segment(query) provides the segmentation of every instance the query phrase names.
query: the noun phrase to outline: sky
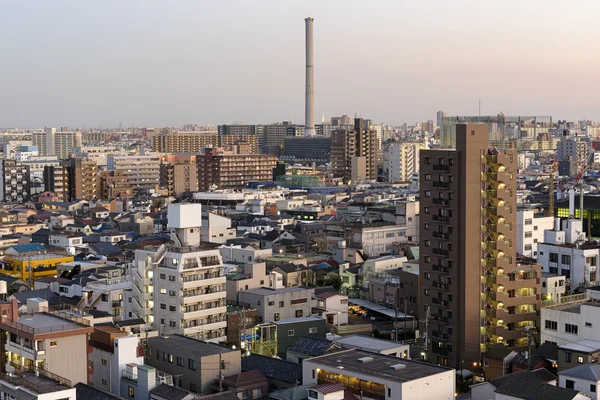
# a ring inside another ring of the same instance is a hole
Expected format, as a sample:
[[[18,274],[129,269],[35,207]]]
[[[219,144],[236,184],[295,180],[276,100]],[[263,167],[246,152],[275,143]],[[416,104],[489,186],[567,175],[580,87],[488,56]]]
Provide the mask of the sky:
[[[85,1],[47,0],[7,1],[0,1],[0,127],[55,127],[180,126],[184,124],[268,123],[287,120],[302,124],[304,120],[304,17],[314,17],[315,73],[315,118],[355,114],[381,123],[396,124],[434,120],[438,109],[453,115],[477,115],[480,98],[482,114],[533,115],[552,115],[553,120],[600,119],[600,78],[600,1],[511,0],[495,1],[467,0],[391,1],[313,0],[119,0]]]

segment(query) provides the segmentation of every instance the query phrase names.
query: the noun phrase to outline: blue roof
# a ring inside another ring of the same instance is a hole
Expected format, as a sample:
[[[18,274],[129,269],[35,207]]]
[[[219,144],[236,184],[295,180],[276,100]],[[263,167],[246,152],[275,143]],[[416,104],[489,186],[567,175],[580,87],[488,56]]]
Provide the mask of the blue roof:
[[[31,244],[15,245],[11,246],[12,249],[18,253],[27,253],[45,251],[47,250],[43,244],[41,243],[29,243]]]

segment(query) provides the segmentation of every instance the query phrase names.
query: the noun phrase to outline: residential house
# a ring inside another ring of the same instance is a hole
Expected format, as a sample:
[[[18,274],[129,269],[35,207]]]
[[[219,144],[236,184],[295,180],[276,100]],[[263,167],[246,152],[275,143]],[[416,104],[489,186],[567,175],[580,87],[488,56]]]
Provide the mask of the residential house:
[[[600,400],[600,365],[596,363],[594,364],[584,364],[559,372],[559,387],[576,390],[587,395],[594,400]]]
[[[338,326],[348,324],[348,296],[334,292],[322,292],[315,295],[317,302],[314,312],[323,318],[325,318],[328,324]]]

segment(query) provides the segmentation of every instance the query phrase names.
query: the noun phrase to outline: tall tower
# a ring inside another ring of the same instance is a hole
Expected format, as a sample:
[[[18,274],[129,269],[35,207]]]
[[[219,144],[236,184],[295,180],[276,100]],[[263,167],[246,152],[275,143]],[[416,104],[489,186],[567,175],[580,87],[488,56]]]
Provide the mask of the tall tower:
[[[308,137],[316,135],[314,120],[314,80],[313,47],[313,25],[314,19],[310,17],[305,19],[306,41],[306,82],[305,105],[305,128],[304,135]]]
[[[422,290],[418,299],[420,308],[429,311],[427,339],[428,358],[433,362],[457,368],[461,367],[477,371],[486,359],[494,358],[496,353],[487,351],[496,346],[512,348],[527,346],[527,328],[539,329],[541,290],[540,282],[541,267],[526,260],[516,259],[516,186],[517,152],[513,150],[500,150],[489,146],[487,124],[456,124],[456,149],[424,150],[420,152],[420,235]]]

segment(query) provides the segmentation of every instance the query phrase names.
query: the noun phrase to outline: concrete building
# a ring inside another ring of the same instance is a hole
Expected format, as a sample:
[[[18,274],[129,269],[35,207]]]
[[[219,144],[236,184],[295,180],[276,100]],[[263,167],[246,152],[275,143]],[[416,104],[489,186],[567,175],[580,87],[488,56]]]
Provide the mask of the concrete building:
[[[231,219],[208,211],[202,212],[202,219],[201,236],[202,242],[218,243],[220,244],[224,243],[228,240],[236,238],[236,228],[231,226]],[[230,260],[225,260],[223,261],[227,262]]]
[[[331,138],[327,137],[315,136],[317,137],[286,137],[284,140],[284,149],[283,160],[288,161],[292,163],[296,161],[313,162],[318,165],[325,164],[330,161],[331,143]]]
[[[542,243],[544,240],[544,231],[554,229],[554,218],[541,216],[532,209],[518,209],[516,215],[517,228],[516,239],[516,254],[533,258],[537,258],[538,243]]]
[[[410,358],[410,347],[408,344],[379,339],[368,336],[356,335],[349,335],[335,338],[331,341],[346,350],[355,349],[403,358]]]
[[[404,182],[411,182],[413,174],[420,172],[419,171],[419,155],[420,149],[423,145],[421,143],[411,142],[403,142],[399,143],[392,143],[385,149],[384,160],[384,170],[386,173],[386,180],[393,183]]]
[[[161,172],[160,176],[161,180],[160,186],[167,189],[169,196],[177,197],[186,194],[192,193],[198,191],[198,170],[195,161],[195,156],[190,156],[194,158],[194,163],[162,163],[160,167]]]
[[[393,223],[383,222],[364,223],[360,222],[354,223],[342,223],[338,224],[332,223],[326,225],[326,240],[331,247],[337,245],[341,240],[345,241],[345,245],[350,248],[361,249],[370,257],[377,257],[383,254],[389,254],[396,250],[399,243],[407,242],[406,230],[406,226],[399,226]]]
[[[121,379],[122,374],[126,369],[126,365],[130,363],[144,364],[144,347],[139,345],[137,336],[130,335],[116,328],[105,326],[94,327],[94,331],[90,334],[90,341],[91,351],[89,354],[89,364],[90,368],[89,383],[93,386],[109,392],[116,395],[120,395],[122,390]]]
[[[325,355],[304,360],[302,365],[303,377],[302,384],[339,384],[346,387],[354,395],[369,399],[443,399],[451,400],[455,398],[456,381],[455,370],[445,367],[407,359],[400,360],[396,357],[361,350],[353,349]]]
[[[57,156],[59,160],[61,160],[69,158],[75,147],[81,146],[82,140],[82,136],[81,132],[77,131],[72,132],[68,131],[57,131],[56,128],[47,128],[43,131],[32,133],[32,145],[39,147],[39,154],[42,155]]]
[[[580,295],[573,298],[564,297],[562,301],[564,302],[568,300],[569,305],[560,303],[544,306],[541,311],[541,319],[540,342],[543,343],[549,342],[559,346],[563,346],[569,343],[587,340],[600,341],[600,331],[596,327],[596,321],[600,321],[600,302],[588,299],[586,295]]]
[[[58,166],[45,166],[43,174],[44,191],[55,193],[58,198],[62,201],[69,202],[69,178],[67,169],[64,166],[60,165]]]
[[[517,259],[515,248],[516,238],[514,226],[516,219],[516,151],[508,150],[501,151],[489,146],[487,126],[482,124],[458,124],[456,128],[456,150],[425,150],[421,152],[420,211],[420,268],[422,292],[419,297],[419,309],[427,312],[431,317],[428,327],[428,357],[435,363],[457,367],[462,365],[478,367],[489,346],[500,345],[519,348],[528,342],[523,326],[539,327],[540,289],[541,267]]]
[[[317,301],[316,310],[315,308],[316,314],[326,319],[328,324],[336,326],[344,325],[348,324],[348,296],[334,292],[323,292],[315,295]]]
[[[582,225],[580,220],[569,219],[562,221],[562,230],[557,230],[560,219],[556,219],[556,229],[545,231],[543,243],[538,243],[538,261],[542,266],[543,272],[565,276],[566,280],[567,290],[574,290],[579,287],[586,287],[598,285],[597,269],[600,256],[600,245],[593,242],[587,242],[582,231]]]
[[[219,138],[217,132],[166,132],[152,137],[152,147],[154,151],[161,153],[198,153],[205,147],[219,147]]]
[[[76,390],[67,379],[53,375],[44,371],[33,372],[29,371],[16,371],[9,374],[3,374],[0,384],[0,398],[9,400],[53,400],[57,399],[64,400],[76,400],[77,396]]]
[[[143,156],[139,155],[127,156],[121,156],[109,155],[107,158],[107,170],[112,171],[120,171],[126,180],[127,184],[137,191],[142,190],[157,190],[160,180],[160,159],[155,156]]]
[[[376,132],[369,129],[364,120],[360,119],[355,119],[355,131],[337,130],[332,132],[331,141],[331,155],[332,171],[334,176],[341,177],[347,180],[351,179],[354,163],[354,172],[356,177],[362,177],[364,172],[364,179],[373,180],[377,180],[377,143]],[[355,157],[364,158],[357,161]],[[361,166],[364,161],[364,171]]]
[[[251,182],[264,182],[273,180],[273,171],[277,162],[275,157],[267,155],[245,154],[229,154],[220,148],[218,149],[205,149],[203,154],[197,156],[198,175],[199,183],[198,185],[199,189],[204,191],[216,188],[221,189],[245,188]]]
[[[0,200],[4,202],[15,202],[22,203],[28,201],[30,198],[30,171],[28,166],[22,165],[13,160],[2,160],[2,167],[0,170]]]
[[[551,301],[556,303],[560,302],[560,300],[566,293],[566,288],[567,288],[565,276],[542,272],[542,299],[545,301]]]
[[[417,264],[417,268],[403,268],[392,270],[387,270],[375,276],[370,277],[368,281],[368,295],[370,301],[390,307],[397,308],[401,312],[418,319],[423,315],[418,307],[418,298],[420,294],[420,276]],[[412,321],[410,326],[413,327]]]
[[[227,295],[227,302],[235,304],[240,303],[239,294],[246,290],[265,287],[273,289],[280,289],[284,287],[282,275],[273,271],[267,274],[266,269],[266,264],[263,262],[255,262],[249,261],[237,266],[235,271],[230,271],[227,275],[226,287]],[[229,249],[220,248],[222,254],[227,253]]]
[[[264,323],[305,317],[312,314],[312,310],[316,305],[316,301],[314,298],[314,288],[294,287],[278,289],[261,288],[245,290],[238,295],[240,305],[258,310],[258,323]]]
[[[201,245],[200,230],[202,224],[200,204],[170,203],[168,210],[168,227],[176,246],[163,246],[153,250],[136,250],[133,272],[133,281],[132,318],[144,318],[147,322],[152,323],[161,334],[180,334],[199,339],[220,342],[225,342],[226,310],[226,294],[224,269],[218,248],[213,245]]]
[[[44,370],[69,380],[73,384],[88,381],[88,336],[93,330],[90,321],[74,316],[68,312],[54,313],[48,313],[48,302],[42,299],[28,299],[27,314],[13,319],[1,319],[0,324],[0,332],[7,337],[4,349],[6,356],[6,363],[9,370],[15,364],[28,371]]]
[[[240,350],[204,342],[179,335],[158,337],[149,338],[147,342],[148,349],[150,354],[147,359],[148,365],[176,377],[177,386],[195,393],[208,394],[212,393],[211,388],[219,375],[228,376],[241,373],[241,357]]]
[[[571,135],[567,130],[560,139],[557,144],[555,155],[555,159],[559,161],[566,161],[570,160],[576,162],[579,168],[587,164],[588,158],[588,142],[582,139],[584,138]]]
[[[306,48],[306,78],[305,87],[306,91],[305,98],[305,136],[311,137],[316,135],[314,120],[314,62],[313,39],[313,26],[314,18],[309,17],[305,18]]]

